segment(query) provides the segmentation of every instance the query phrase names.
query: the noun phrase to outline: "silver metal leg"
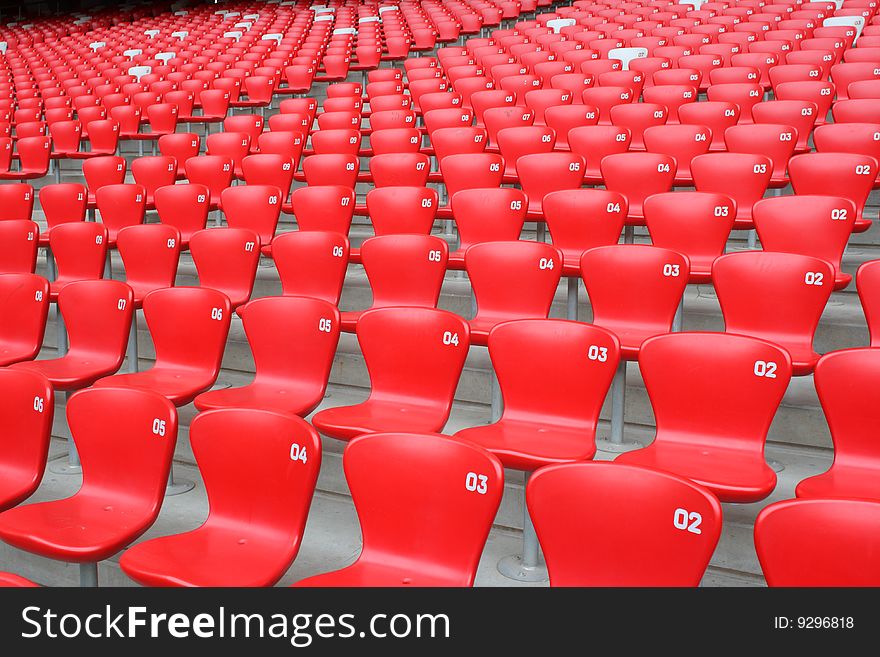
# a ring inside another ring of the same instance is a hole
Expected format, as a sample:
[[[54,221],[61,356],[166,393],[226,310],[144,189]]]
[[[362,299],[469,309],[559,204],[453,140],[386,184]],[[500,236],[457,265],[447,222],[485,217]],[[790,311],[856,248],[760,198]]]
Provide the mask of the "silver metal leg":
[[[67,335],[63,317],[59,307],[56,305],[56,319],[57,339],[56,348],[58,358],[67,354],[68,346]]]
[[[680,301],[673,320],[672,327],[672,332],[681,332],[682,330],[683,319],[684,301],[684,294],[680,300]]]
[[[751,251],[757,249],[757,234],[755,229],[748,230],[748,247]]]
[[[634,244],[634,226],[630,225],[626,225],[624,228],[624,244]]]
[[[221,211],[218,209],[214,211],[214,221],[215,227],[221,227],[222,223],[222,215]]]
[[[53,281],[57,279],[57,273],[56,264],[53,253],[49,247],[46,248],[47,274],[48,281]]]
[[[103,277],[106,281],[112,279],[112,271],[111,252],[108,248],[106,255],[105,265],[104,268]]]
[[[187,480],[175,480],[173,467],[173,463],[172,463],[166,488],[165,496],[176,496],[188,492],[194,488],[195,486],[194,482]]]
[[[128,369],[130,373],[135,373],[139,371],[139,357],[138,353],[137,326],[137,310],[134,310],[132,317],[132,321],[130,331],[127,350],[128,360]]]
[[[54,167],[55,179],[56,183],[61,183],[61,175],[62,177],[61,169],[60,160],[54,162]]]
[[[627,361],[621,359],[613,379],[611,393],[611,415],[609,439],[597,440],[597,447],[603,451],[617,453],[634,450],[642,446],[637,443],[624,441],[625,409],[626,381],[627,375]]]
[[[74,441],[72,436],[67,437],[68,455],[54,460],[49,465],[49,471],[54,474],[63,475],[78,475],[82,473],[81,461]],[[63,391],[56,391],[56,397],[57,401],[66,400],[67,393]]]
[[[579,277],[569,276],[567,279],[567,319],[576,321],[578,318],[578,305]]]
[[[490,372],[491,382],[491,419],[490,423],[494,423],[500,420],[502,413],[502,408],[503,404],[500,386],[497,376],[493,367]]]
[[[530,475],[526,472],[523,490],[523,542],[521,555],[510,555],[500,560],[497,567],[501,574],[511,579],[526,582],[539,582],[548,580],[548,574],[546,566],[541,560],[540,547],[534,527],[529,514],[525,498],[525,490]]]
[[[536,240],[542,243],[546,241],[546,223],[542,221],[538,221],[536,229]]]
[[[98,563],[84,563],[80,565],[80,587],[87,587],[91,588],[98,587]]]

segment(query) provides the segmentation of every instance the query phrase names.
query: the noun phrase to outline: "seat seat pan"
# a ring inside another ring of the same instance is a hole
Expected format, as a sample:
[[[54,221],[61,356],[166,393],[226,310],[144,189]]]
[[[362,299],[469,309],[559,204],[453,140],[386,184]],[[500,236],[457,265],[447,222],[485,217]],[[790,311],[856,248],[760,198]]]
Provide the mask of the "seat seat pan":
[[[223,408],[247,408],[277,411],[299,416],[308,415],[323,399],[322,390],[316,385],[308,386],[304,385],[298,386],[293,382],[282,382],[272,383],[255,381],[242,387],[209,391],[198,395],[194,401],[196,408],[202,411]]]
[[[538,422],[507,421],[503,419],[490,425],[468,428],[456,433],[455,437],[471,441],[483,447],[500,458],[504,466],[520,470],[531,471],[546,465],[588,460],[592,459],[596,451],[594,436],[595,431],[586,427],[580,428],[556,426]]]
[[[390,431],[405,433],[433,433],[440,432],[445,424],[448,414],[433,406],[419,406],[412,403],[368,400],[359,404],[322,410],[312,418],[312,424],[322,433],[341,440],[349,440],[361,434]]]
[[[152,390],[164,396],[177,406],[181,406],[189,403],[199,394],[212,386],[215,379],[207,377],[201,373],[155,367],[142,372],[109,376],[98,380],[94,385],[99,386],[125,387]]]
[[[296,583],[294,587],[456,587],[469,586],[469,582],[442,576],[438,574],[427,573],[422,569],[414,567],[410,569],[388,565],[364,562],[359,561],[343,569],[307,578]]]
[[[26,587],[31,588],[38,587],[38,585],[20,576],[12,574],[13,573],[0,572],[0,588],[8,588],[13,587],[24,588]]]
[[[120,565],[126,574],[139,583],[148,586],[209,587],[213,586],[256,587],[272,586],[282,577],[290,565],[294,551],[288,538],[278,533],[273,540],[263,533],[257,534],[248,531],[248,527],[213,527],[207,524],[193,531],[144,541],[126,551],[120,559]]]
[[[19,506],[3,513],[0,519],[0,537],[5,542],[20,549],[47,557],[70,562],[89,563],[103,560],[119,552],[144,532],[154,520],[150,509],[127,506],[124,501],[114,500],[79,493],[71,497],[56,501]]]
[[[0,511],[13,508],[26,499],[36,490],[40,482],[42,472],[36,472],[26,467],[20,467],[16,464],[15,466],[5,465],[0,465]]]
[[[623,454],[616,458],[617,462],[648,467],[666,471],[688,478],[712,491],[723,502],[749,503],[764,500],[776,487],[776,475],[763,458],[763,454],[697,444],[688,444],[666,441],[659,444],[656,441],[647,447]]]
[[[867,499],[880,501],[880,472],[877,468],[863,467],[836,464],[825,473],[804,479],[797,485],[795,493],[798,498],[844,498]]]
[[[28,361],[15,364],[14,368],[37,372],[45,376],[57,390],[75,390],[90,386],[98,379],[113,374],[118,368],[120,363],[109,359],[103,360],[74,352],[70,352],[63,357],[52,359]]]

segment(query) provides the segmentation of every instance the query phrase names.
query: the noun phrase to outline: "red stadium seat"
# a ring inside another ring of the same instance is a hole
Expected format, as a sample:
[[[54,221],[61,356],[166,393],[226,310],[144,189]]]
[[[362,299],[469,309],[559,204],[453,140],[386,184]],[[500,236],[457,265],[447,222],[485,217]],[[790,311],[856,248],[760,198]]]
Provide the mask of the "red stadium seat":
[[[32,216],[35,196],[33,187],[27,183],[12,183],[0,185],[0,220],[31,220]]]
[[[764,459],[764,446],[768,430],[790,381],[791,363],[786,351],[770,342],[744,336],[716,333],[678,333],[654,337],[642,346],[639,363],[657,423],[656,436],[650,446],[617,456],[616,463],[658,468],[687,478],[709,489],[723,502],[747,503],[765,499],[776,487],[776,475]],[[677,366],[683,362],[689,365],[685,368]]]
[[[585,159],[576,153],[558,152],[549,153],[537,153],[522,155],[516,160],[516,173],[521,187],[528,199],[528,213],[534,219],[543,220],[542,200],[549,194],[557,191],[581,188],[585,169]],[[543,227],[539,226],[539,242],[544,235],[540,232]]]
[[[39,201],[47,223],[47,229],[39,234],[39,246],[48,246],[49,236],[54,225],[65,223],[84,220],[88,201],[88,193],[85,187],[78,183],[61,183],[63,184],[47,185],[40,190]]]
[[[341,294],[349,258],[349,242],[345,235],[332,231],[310,230],[300,230],[283,233],[274,240],[272,246],[272,254],[282,285],[282,295],[287,296],[304,296],[323,300],[334,305],[338,304]]]
[[[73,281],[62,289],[58,296],[58,305],[68,337],[69,348],[65,354],[56,358],[16,363],[13,368],[36,372],[44,376],[56,390],[69,391],[88,387],[100,378],[115,373],[123,363],[134,309],[134,296],[131,288],[125,283],[110,280]]]
[[[615,463],[592,462],[555,465],[541,469],[530,478],[526,491],[527,502],[545,555],[551,586],[691,586],[698,586],[720,537],[723,509],[713,494],[685,478],[657,470]],[[644,558],[645,549],[651,550],[651,559]],[[616,519],[609,524],[609,514]]]
[[[0,445],[0,466],[5,474],[0,482],[0,512],[15,507],[34,493],[42,480],[47,460],[54,412],[54,393],[51,384],[38,374],[3,368],[0,372],[0,387],[2,391],[0,413],[4,421],[4,437]],[[5,283],[5,276],[0,278],[0,286]]]
[[[50,236],[49,246],[56,261],[57,271],[56,277],[50,284],[50,296],[53,301],[57,299],[59,292],[68,284],[74,281],[99,279],[103,277],[108,245],[108,231],[102,224],[91,222],[74,222],[57,226]]]
[[[157,188],[154,194],[154,204],[161,223],[179,231],[178,239],[180,242],[179,249],[187,249],[193,234],[205,228],[211,203],[211,193],[206,186],[196,183],[172,185]]]
[[[302,165],[303,176],[309,186],[341,186],[353,188],[357,181],[359,166],[359,159],[356,155],[334,154],[315,154],[304,159]]]
[[[39,227],[35,222],[24,220],[8,220],[0,222],[0,274],[15,273],[34,273],[36,268],[37,254],[39,243]]]
[[[650,195],[671,191],[676,173],[676,161],[672,156],[654,153],[634,153],[610,154],[602,158],[600,165],[601,174],[607,189],[621,193],[628,199],[627,225],[644,225],[643,203]]]
[[[25,273],[21,274],[5,274],[0,277],[0,332],[0,367],[4,367],[16,362],[32,360],[40,351],[47,321],[50,299],[48,282],[43,278],[34,274]]]
[[[238,228],[243,228],[253,231],[259,238],[256,254],[259,255],[260,244],[265,245],[270,244],[275,234],[283,202],[282,192],[279,188],[269,185],[245,185],[230,187],[224,190],[221,195],[221,204],[229,227]]]
[[[736,204],[730,196],[714,193],[685,191],[659,194],[648,197],[644,203],[644,214],[653,245],[683,254],[687,257],[689,264],[689,283],[705,283],[712,282],[712,270],[714,261],[723,254],[733,226],[736,213]]]
[[[500,502],[503,489],[503,469],[497,459],[477,446],[453,438],[418,434],[385,433],[363,436],[352,441],[345,451],[343,462],[347,481],[355,501],[363,537],[363,548],[356,562],[344,569],[308,578],[299,582],[296,586],[472,586],[481,554]],[[397,477],[387,477],[386,472],[391,463],[409,463]],[[409,492],[400,496],[401,485]],[[468,475],[462,483],[462,472]]]
[[[880,362],[877,358],[878,352],[869,347],[831,352],[820,358],[815,370],[815,384],[834,444],[834,460],[830,469],[819,475],[803,479],[796,488],[797,498],[859,498],[880,501],[880,488],[877,484],[878,452],[870,430],[876,410],[866,399],[878,377]],[[860,270],[859,281],[863,277]]]
[[[827,261],[834,267],[835,290],[844,289],[853,278],[841,270],[841,259],[852,230],[856,215],[855,206],[851,200],[840,197],[809,195],[772,197],[758,202],[753,209],[753,215],[758,235],[764,250],[807,255]]]
[[[448,245],[442,238],[426,234],[386,234],[366,239],[360,250],[360,255],[372,293],[372,308],[395,307],[421,307],[436,308],[445,274],[448,255]],[[363,311],[342,312],[342,331],[354,332],[359,318]]]
[[[11,573],[0,572],[0,588],[9,587],[26,588],[36,588],[38,585],[24,578]]]
[[[787,169],[788,163],[795,149],[798,138],[797,131],[791,126],[780,124],[755,124],[731,126],[725,133],[725,140],[729,152],[762,155],[769,158],[774,166],[769,186],[779,188],[787,186],[788,182]]]
[[[475,316],[469,322],[471,344],[485,345],[492,328],[502,322],[518,319],[547,318],[562,272],[563,256],[559,250],[549,244],[523,241],[492,241],[473,245],[465,253],[465,265],[472,287],[477,309]]]
[[[139,184],[114,184],[112,185],[104,185],[96,191],[96,205],[101,217],[101,221],[108,233],[108,248],[115,247],[118,232],[124,227],[143,224],[147,202],[147,194],[145,188]]]
[[[878,303],[880,296],[880,269],[875,261],[869,261],[862,264],[857,272],[856,280],[858,292],[863,310],[866,318],[870,335],[870,346],[880,346],[880,326],[878,322],[880,318],[880,307]]]
[[[631,143],[631,134],[629,129],[624,127],[610,126],[588,125],[571,129],[568,135],[568,141],[571,151],[584,157],[586,161],[585,184],[598,184],[604,182],[600,167],[602,161],[606,155],[624,153],[628,150]]]
[[[135,182],[143,187],[146,193],[146,205],[150,210],[155,206],[153,197],[156,189],[160,187],[175,184],[177,173],[177,161],[173,157],[159,156],[136,158],[131,165],[131,169]]]
[[[712,269],[712,278],[722,310],[726,332],[761,338],[785,348],[791,357],[793,375],[803,375],[811,373],[819,357],[813,349],[813,337],[834,285],[832,265],[822,260],[807,256],[784,253],[753,251],[741,253],[732,253],[718,259]]]
[[[629,129],[631,135],[630,150],[645,150],[645,145],[643,139],[643,133],[648,127],[665,124],[668,116],[665,106],[652,103],[633,103],[617,105],[611,108],[610,113],[611,124]]]
[[[480,445],[498,457],[505,467],[529,471],[551,464],[592,459],[596,451],[595,438],[599,415],[619,360],[619,343],[611,333],[597,326],[556,319],[522,319],[498,324],[490,331],[488,341],[489,352],[504,402],[501,418],[492,424],[463,429],[454,436]]]
[[[375,155],[370,158],[369,168],[370,176],[376,188],[392,186],[424,187],[427,183],[430,170],[430,159],[427,155],[420,153],[390,153]]]
[[[234,164],[231,158],[224,156],[207,155],[188,159],[184,166],[186,178],[189,183],[206,187],[209,191],[209,198],[211,210],[220,207],[222,192],[231,186],[234,175]]]
[[[322,410],[313,417],[312,423],[322,434],[342,440],[348,440],[362,434],[394,430],[432,433],[442,431],[450,412],[453,397],[469,346],[469,333],[466,321],[447,311],[425,308],[382,308],[365,312],[358,320],[357,335],[370,377],[371,387],[370,398],[359,404]],[[386,339],[392,329],[398,337],[393,342]]]
[[[816,194],[841,197],[851,200],[856,207],[856,215],[853,227],[853,232],[863,232],[869,229],[872,224],[872,220],[863,216],[866,203],[880,171],[877,159],[868,155],[860,155],[849,153],[833,153],[824,152],[799,155],[789,160],[789,172],[795,194]]]
[[[333,185],[310,185],[295,190],[291,195],[291,208],[300,230],[316,230],[337,232],[347,237],[351,225],[354,208],[354,194],[353,189],[347,186]]]
[[[93,388],[76,393],[67,401],[67,420],[83,462],[83,483],[78,492],[64,499],[21,506],[0,514],[0,538],[10,545],[47,557],[81,564],[81,585],[97,586],[97,563],[115,554],[135,540],[153,524],[160,509],[177,437],[177,415],[173,406],[165,399],[151,391],[108,388]],[[120,468],[118,463],[135,460],[139,464],[136,469]]]
[[[252,293],[260,257],[260,239],[256,232],[247,228],[230,227],[221,229],[206,229],[193,234],[189,246],[201,287],[213,289],[223,293],[228,299],[233,310],[248,301]]]
[[[114,184],[123,184],[126,170],[126,159],[116,156],[104,156],[84,161],[81,169],[89,192],[88,201],[88,208],[94,208],[96,203],[95,196],[97,189],[105,185]]]
[[[767,156],[741,153],[711,153],[695,157],[691,163],[691,170],[696,190],[702,192],[708,192],[727,195],[735,202],[736,214],[733,228],[738,230],[745,229],[753,229],[752,210],[755,203],[763,198],[771,178],[773,167],[771,160]]]
[[[229,326],[231,309],[228,298],[222,293],[206,288],[175,287],[153,291],[145,297],[143,307],[146,320],[155,349],[156,357],[153,367],[141,372],[115,375],[98,380],[95,385],[101,387],[144,389],[160,393],[177,406],[185,405],[214,384],[218,375]]]
[[[120,230],[117,236],[117,245],[125,270],[125,281],[133,289],[133,300],[135,309],[142,307],[144,296],[156,289],[174,287],[182,244],[180,233],[175,226],[161,223],[130,226]]]
[[[818,499],[780,501],[766,507],[758,514],[755,526],[755,545],[762,570],[769,586],[800,587],[875,587],[880,585],[880,574],[875,557],[880,544],[877,528],[880,521],[880,504],[866,500]]]
[[[317,432],[302,420],[271,411],[235,408],[212,411],[198,415],[191,424],[190,435],[194,453],[211,501],[208,518],[195,530],[154,539],[138,544],[123,554],[119,564],[124,572],[141,584],[156,586],[271,586],[286,572],[298,552],[321,462],[321,444]],[[243,433],[256,437],[255,441],[241,441]]]
[[[707,153],[712,140],[711,130],[705,126],[699,125],[679,124],[677,125],[663,125],[650,127],[645,130],[644,137],[645,147],[648,152],[665,154],[672,157],[676,163],[674,185],[693,185],[690,168],[690,164],[694,157]]]

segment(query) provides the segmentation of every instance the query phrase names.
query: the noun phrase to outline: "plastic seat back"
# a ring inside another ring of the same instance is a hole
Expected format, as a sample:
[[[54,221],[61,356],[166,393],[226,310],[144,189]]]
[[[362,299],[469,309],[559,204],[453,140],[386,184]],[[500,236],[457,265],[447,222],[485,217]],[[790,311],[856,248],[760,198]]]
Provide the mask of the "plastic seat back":
[[[5,366],[15,362],[31,360],[36,357],[41,349],[47,320],[50,301],[49,284],[44,278],[30,273],[0,275],[0,365]]]
[[[5,183],[0,186],[0,220],[26,220],[30,221],[32,217],[34,201],[34,189],[29,183]]]
[[[841,259],[855,222],[856,210],[853,201],[841,197],[810,195],[771,197],[757,202],[753,209],[753,216],[758,235],[764,250],[807,255],[827,261],[834,267],[836,288],[846,285],[852,278],[842,271]]]
[[[221,195],[221,203],[229,227],[238,228],[244,228],[252,231],[258,235],[260,244],[266,245],[272,241],[277,227],[283,201],[282,193],[279,188],[269,185],[246,185],[226,188]]]
[[[51,232],[49,244],[56,261],[57,276],[51,287],[54,299],[58,287],[75,280],[102,279],[108,246],[108,231],[102,224],[94,222],[75,222],[58,226]]]
[[[734,202],[738,219],[750,226],[752,209],[755,203],[763,198],[772,176],[773,164],[767,156],[743,153],[711,153],[695,157],[691,163],[691,173],[697,191],[728,195]]]
[[[83,482],[77,496],[102,500],[124,499],[128,510],[128,517],[132,524],[128,531],[135,531],[134,539],[151,525],[161,509],[177,437],[178,419],[174,406],[160,394],[149,390],[126,388],[94,387],[76,392],[67,401],[67,420],[82,463]],[[120,463],[130,462],[137,458],[138,468],[120,468]]]
[[[405,403],[429,410],[441,418],[448,418],[454,395],[469,347],[469,330],[466,320],[445,310],[409,307],[405,308],[382,308],[365,311],[357,322],[357,335],[369,375],[371,385],[370,400],[395,404]],[[393,331],[399,338],[389,341],[389,331]]]
[[[143,306],[145,317],[155,349],[156,356],[154,369],[183,370],[203,376],[209,387],[215,381],[219,371],[229,329],[231,308],[229,298],[221,292],[205,287],[172,287],[153,291],[145,297]]]
[[[264,540],[271,541],[282,554],[274,555],[279,565],[278,578],[295,558],[300,546],[321,463],[321,444],[318,432],[300,418],[266,410],[225,408],[200,413],[192,422],[190,433],[194,455],[205,484],[210,509],[205,525],[240,532],[243,536],[258,535]],[[294,299],[270,299],[280,307],[296,305]],[[241,440],[242,435],[251,435],[260,438],[254,442]],[[247,494],[242,493],[242,486],[246,486]]]
[[[300,230],[281,234],[272,243],[272,254],[282,285],[282,294],[286,296],[297,296],[312,297],[326,301],[334,305],[338,303],[341,293],[349,258],[349,241],[343,234],[331,231],[311,230]]]
[[[306,414],[316,407],[323,399],[338,343],[340,327],[339,312],[334,305],[322,299],[297,296],[258,298],[244,305],[238,310],[255,364],[255,384],[266,381],[296,389]],[[320,447],[315,454],[309,444],[308,456],[320,461]],[[278,325],[284,325],[285,331],[278,331]]]
[[[111,246],[115,244],[118,232],[124,227],[143,224],[147,201],[147,191],[141,184],[115,184],[113,185],[105,185],[96,191],[96,201],[102,224],[106,227]]]
[[[560,251],[551,245],[543,243],[520,241],[492,241],[475,244],[467,249],[465,256],[465,264],[471,283],[477,306],[477,313],[473,321],[480,324],[519,319],[547,318],[561,276],[563,259]]]
[[[840,153],[847,153],[859,155],[867,155],[880,160],[880,123],[831,123],[818,127],[813,135],[817,152]]]
[[[260,239],[254,230],[230,227],[222,229],[209,229],[194,233],[190,241],[190,251],[198,274],[200,286],[217,290],[225,294],[229,299],[233,309],[248,301],[252,292],[260,257]]]
[[[231,186],[234,175],[234,164],[231,158],[224,156],[208,155],[188,159],[184,166],[187,181],[191,184],[201,185],[209,189],[211,205],[215,207],[219,204],[222,192]]]
[[[359,160],[357,156],[348,154],[316,154],[303,159],[302,169],[309,186],[324,186],[333,185],[354,188],[356,183],[359,170]]]
[[[291,206],[300,230],[310,230],[333,231],[347,236],[351,225],[355,202],[355,197],[352,188],[346,186],[332,185],[311,185],[298,188],[291,194]]]
[[[131,170],[136,183],[142,185],[145,189],[150,201],[156,189],[163,186],[175,184],[178,164],[175,158],[168,156],[149,156],[133,159],[131,166]]]
[[[521,155],[516,162],[516,172],[522,189],[528,199],[529,212],[542,213],[542,201],[550,193],[562,190],[577,189],[582,185],[585,168],[585,159],[576,153],[556,152]]]
[[[856,277],[857,287],[861,303],[867,322],[870,335],[870,343],[871,347],[880,345],[880,267],[876,261],[867,261],[860,266]]]
[[[725,141],[729,152],[762,155],[769,158],[773,165],[772,181],[776,182],[785,179],[788,163],[793,153],[797,143],[798,137],[796,129],[791,126],[782,124],[754,124],[752,125],[739,125],[728,128],[725,133]]]
[[[648,152],[661,153],[673,157],[676,164],[676,180],[687,181],[691,178],[690,165],[693,158],[707,153],[712,141],[712,133],[710,129],[702,125],[683,124],[648,127],[644,133],[645,148]]]
[[[285,156],[271,153],[260,153],[245,157],[242,162],[242,174],[247,185],[271,185],[280,189],[284,201],[289,197],[295,171],[293,162]]]
[[[856,219],[858,223],[878,175],[878,160],[868,155],[861,154],[820,152],[794,156],[789,162],[789,172],[795,194],[816,194],[842,197],[851,200],[856,206]]]
[[[36,268],[37,254],[39,243],[39,227],[35,222],[26,220],[8,220],[0,222],[0,274],[15,273],[34,273]]]
[[[158,188],[154,195],[154,203],[161,223],[179,231],[178,240],[182,240],[182,244],[177,248],[186,248],[193,234],[205,228],[211,203],[211,192],[206,186],[196,183],[179,185],[172,185]],[[173,236],[169,235],[168,240]]]
[[[730,449],[762,455],[767,433],[791,378],[791,360],[783,348],[760,339],[726,333],[675,333],[653,337],[642,346],[639,363],[656,421],[656,443],[683,443],[698,449],[700,445]]]
[[[847,587],[880,585],[880,572],[875,555],[880,548],[880,503],[864,500],[801,499],[784,501],[765,507],[758,515],[755,526],[755,545],[762,570],[769,586]]]
[[[4,429],[0,443],[0,460],[4,473],[4,484],[0,498],[0,511],[12,508],[29,497],[38,488],[44,473],[48,454],[54,411],[54,392],[50,383],[39,373],[3,368],[0,372],[0,412]],[[1,276],[0,281],[0,295],[5,296],[6,276]]]
[[[791,356],[795,374],[805,374],[812,370],[819,356],[813,351],[813,336],[834,286],[834,271],[830,263],[813,257],[784,253],[754,251],[729,254],[716,260],[712,270],[712,280],[716,290],[724,318],[726,332],[752,336],[767,340],[786,348]]]
[[[100,376],[112,374],[121,366],[124,359],[134,310],[134,296],[132,288],[124,282],[112,280],[84,280],[71,282],[62,289],[58,296],[58,307],[63,317],[69,343],[68,359],[76,363],[80,362],[87,363],[87,370],[101,369]],[[89,384],[99,377],[97,373]]]
[[[159,224],[146,224],[126,227],[119,231],[117,238],[117,245],[125,270],[125,280],[134,292],[135,303],[139,305],[146,294],[154,290],[174,286],[178,267],[181,246],[181,234],[175,226],[161,223]]]
[[[451,199],[452,212],[459,232],[459,251],[465,252],[471,247],[480,243],[518,240],[525,220],[528,203],[523,191],[510,188],[458,190]]]
[[[436,190],[424,187],[390,186],[391,187],[374,188],[367,193],[366,204],[375,235],[408,234],[429,234],[432,229],[438,205],[438,195]]]
[[[522,319],[497,325],[490,332],[488,343],[490,357],[501,389],[504,405],[501,420],[549,427],[558,426],[582,432],[586,452],[591,455],[595,452],[594,439],[601,409],[606,397],[620,357],[618,339],[608,331],[593,325],[558,319]]]
[[[624,196],[616,192],[593,189],[575,189],[551,192],[544,198],[543,211],[551,237],[553,245],[563,253],[567,270],[579,270],[581,253],[594,247],[614,244],[618,242],[627,214],[627,202]]]
[[[594,248],[581,255],[581,272],[593,311],[593,323],[611,331],[618,337],[625,357],[632,359],[638,356],[641,344],[649,337],[670,332],[673,319],[688,281],[689,267],[687,258],[680,253],[659,247],[642,245],[612,245]]]
[[[431,435],[386,433],[363,436],[351,441],[344,454],[345,474],[359,518],[363,539],[363,551],[358,561],[411,570],[431,579],[457,586],[472,586],[483,549],[500,502],[503,485],[503,470],[498,459],[476,445],[452,438]],[[408,463],[399,475],[404,479],[386,476],[391,463]],[[409,492],[400,496],[401,484]]]
[[[448,246],[445,240],[431,235],[404,235],[399,234],[372,237],[365,241],[361,248],[361,258],[373,295],[372,308],[391,307],[436,307],[445,275],[448,255]]]
[[[526,494],[527,502],[546,560],[552,586],[698,586],[719,539],[722,526],[721,504],[709,491],[686,479],[666,472],[630,465],[599,462],[585,462],[550,466],[537,471],[528,482]],[[644,558],[646,550],[650,552],[651,559]]]
[[[713,262],[723,254],[736,218],[736,204],[729,196],[715,193],[681,191],[653,195],[644,201],[644,213],[652,243],[656,246],[679,252],[687,256],[692,277],[699,272],[705,282],[711,272]]]
[[[47,230],[39,242],[44,243],[48,241],[48,234],[54,226],[63,223],[78,221],[83,221],[85,217],[88,198],[86,187],[78,183],[63,183],[59,184],[47,185],[40,189],[39,202],[47,222]]]
[[[460,191],[468,189],[501,187],[505,169],[505,161],[501,155],[493,153],[468,153],[449,155],[440,160],[440,169],[449,199]]]
[[[643,217],[643,203],[650,195],[671,191],[676,173],[676,161],[672,156],[658,153],[633,153],[609,154],[601,159],[600,168],[602,177],[605,183],[606,189],[622,193],[628,200],[630,217]]]
[[[398,186],[424,187],[427,183],[430,167],[430,159],[427,155],[420,153],[395,153],[375,155],[370,159],[369,168],[375,187]]]

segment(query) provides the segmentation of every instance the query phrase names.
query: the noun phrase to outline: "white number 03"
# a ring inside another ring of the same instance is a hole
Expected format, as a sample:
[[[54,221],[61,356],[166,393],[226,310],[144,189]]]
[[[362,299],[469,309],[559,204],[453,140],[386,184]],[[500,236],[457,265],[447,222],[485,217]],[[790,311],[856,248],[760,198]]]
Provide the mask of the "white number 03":
[[[487,481],[488,479],[486,475],[478,474],[474,472],[468,472],[466,478],[466,489],[472,492],[476,492],[479,494],[486,494],[487,490]]]

